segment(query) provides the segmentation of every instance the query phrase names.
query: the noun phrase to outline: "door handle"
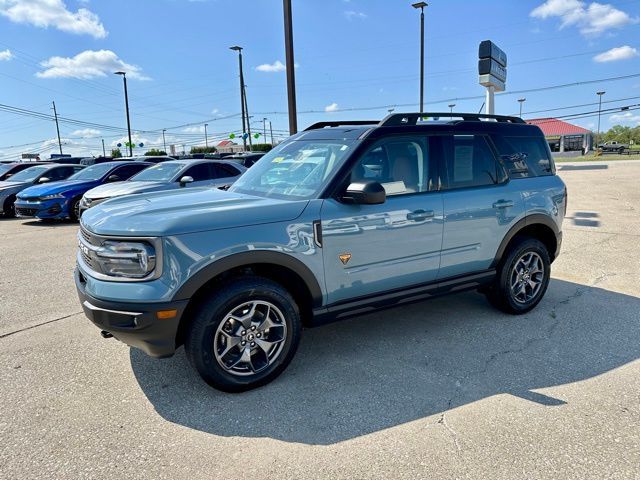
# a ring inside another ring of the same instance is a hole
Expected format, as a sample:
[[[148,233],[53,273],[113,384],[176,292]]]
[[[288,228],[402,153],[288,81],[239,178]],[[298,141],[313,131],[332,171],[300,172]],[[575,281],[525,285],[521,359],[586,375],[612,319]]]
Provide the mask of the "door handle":
[[[428,219],[434,217],[434,211],[432,210],[427,211],[423,210],[419,209],[421,210],[416,210],[407,214],[407,220],[416,221]]]
[[[514,204],[513,201],[505,200],[500,200],[494,203],[493,204],[493,208],[497,209],[498,208],[504,208],[513,207]]]

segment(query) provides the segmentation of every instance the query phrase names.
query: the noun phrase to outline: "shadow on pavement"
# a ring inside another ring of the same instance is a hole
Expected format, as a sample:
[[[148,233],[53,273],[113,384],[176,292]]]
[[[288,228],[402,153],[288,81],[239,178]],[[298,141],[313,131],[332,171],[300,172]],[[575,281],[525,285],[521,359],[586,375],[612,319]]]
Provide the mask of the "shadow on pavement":
[[[558,167],[558,170],[562,171],[577,170],[600,170],[609,169],[608,165],[562,165]]]
[[[31,227],[58,227],[65,226],[74,225],[78,226],[80,224],[76,221],[67,219],[48,219],[42,220],[38,219],[26,220],[26,222],[24,218],[19,218],[16,220],[23,220],[23,225]]]
[[[560,280],[552,280],[547,295],[535,310],[524,316],[510,316],[494,311],[478,293],[465,293],[384,311],[305,331],[302,343],[291,365],[276,381],[262,388],[242,394],[225,394],[208,387],[188,364],[182,349],[172,358],[159,361],[131,348],[130,361],[140,387],[159,414],[168,421],[219,436],[268,437],[288,442],[328,445],[400,425],[498,394],[511,394],[542,408],[561,408],[567,401],[535,390],[589,379],[640,358],[639,298]]]

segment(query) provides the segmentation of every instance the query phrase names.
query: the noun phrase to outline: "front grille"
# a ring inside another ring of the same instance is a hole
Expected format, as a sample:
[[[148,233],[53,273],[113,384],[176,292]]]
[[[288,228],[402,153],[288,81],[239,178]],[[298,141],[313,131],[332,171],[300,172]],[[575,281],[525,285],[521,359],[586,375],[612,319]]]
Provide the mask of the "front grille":
[[[80,233],[85,241],[91,245],[97,246],[101,245],[98,239],[92,234],[85,229],[81,227],[80,229]]]
[[[20,216],[28,216],[30,217],[35,216],[39,209],[31,208],[16,207],[15,210],[17,215]]]

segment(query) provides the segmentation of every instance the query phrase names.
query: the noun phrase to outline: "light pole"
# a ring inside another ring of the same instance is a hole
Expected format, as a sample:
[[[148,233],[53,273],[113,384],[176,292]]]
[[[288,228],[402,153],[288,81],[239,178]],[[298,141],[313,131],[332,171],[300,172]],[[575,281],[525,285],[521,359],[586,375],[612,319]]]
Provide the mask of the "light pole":
[[[104,139],[101,139],[102,143],[103,155],[103,157],[106,157],[106,151],[105,146]]]
[[[522,115],[523,105],[526,100],[526,98],[522,97],[524,98],[520,98],[517,100],[519,103],[519,116],[521,119]]]
[[[57,112],[55,104],[55,100],[51,103],[53,104],[53,108],[56,126],[58,142],[60,154],[61,155],[63,154],[62,149],[61,139],[60,136],[58,119]]]
[[[450,109],[450,113],[454,112],[453,111],[453,109],[456,105],[457,104],[453,103],[448,105]]]
[[[122,71],[118,71],[114,74],[123,76],[125,98],[126,116],[127,120],[128,138],[129,149],[130,157],[133,157],[133,146],[131,137],[130,116],[129,112],[128,93],[126,76],[126,72]]]
[[[598,128],[597,132],[596,149],[598,148],[599,144],[601,141],[600,124],[601,126],[601,114],[602,96],[607,92],[603,91],[599,91],[595,93],[599,96],[598,118]]]
[[[267,117],[263,118],[263,128],[264,142],[266,145],[267,141],[266,128],[266,124],[267,118],[265,118]]]
[[[297,133],[297,114],[295,84],[295,75],[294,71],[295,67],[293,43],[292,14],[291,0],[283,0],[284,21],[285,39],[285,52],[288,102],[289,130],[291,135]]]
[[[241,101],[242,123],[242,129],[243,147],[245,151],[247,146],[246,135],[246,121],[248,124],[248,119],[245,119],[246,115],[245,106],[245,94],[243,72],[242,51],[242,47],[236,45],[236,46],[229,47],[230,49],[238,52],[239,58],[239,67],[240,85]]]
[[[162,130],[163,144],[165,155],[167,152],[166,146],[166,142],[165,135],[166,129],[164,129]]]
[[[208,148],[208,139],[207,130],[208,124],[204,124],[205,142],[205,147]]]
[[[273,149],[274,145],[274,141],[273,134],[272,123],[269,119],[270,132],[271,142],[271,146]]]
[[[424,7],[429,5],[425,2],[419,2],[411,4],[413,7],[421,10],[420,19],[420,113],[423,113],[424,97]]]

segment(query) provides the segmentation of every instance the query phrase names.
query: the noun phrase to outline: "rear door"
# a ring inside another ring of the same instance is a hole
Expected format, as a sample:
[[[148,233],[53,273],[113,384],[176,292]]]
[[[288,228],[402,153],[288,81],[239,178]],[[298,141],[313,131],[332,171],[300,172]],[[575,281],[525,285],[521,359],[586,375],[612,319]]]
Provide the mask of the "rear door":
[[[382,184],[387,194],[385,203],[378,205],[356,205],[343,203],[338,199],[328,199],[324,201],[321,212],[322,241],[328,302],[334,303],[431,282],[436,279],[439,267],[443,225],[442,221],[443,207],[441,193],[437,191],[436,177],[437,163],[431,153],[429,137],[415,135],[386,138],[375,143],[362,155],[352,170],[349,182],[373,180]]]
[[[443,240],[439,278],[442,279],[480,271],[490,268],[500,244],[508,231],[525,213],[524,204],[519,187],[509,180],[504,169],[496,157],[493,145],[487,136],[481,135],[463,135],[453,134],[440,137],[442,153],[441,159],[444,218]]]

